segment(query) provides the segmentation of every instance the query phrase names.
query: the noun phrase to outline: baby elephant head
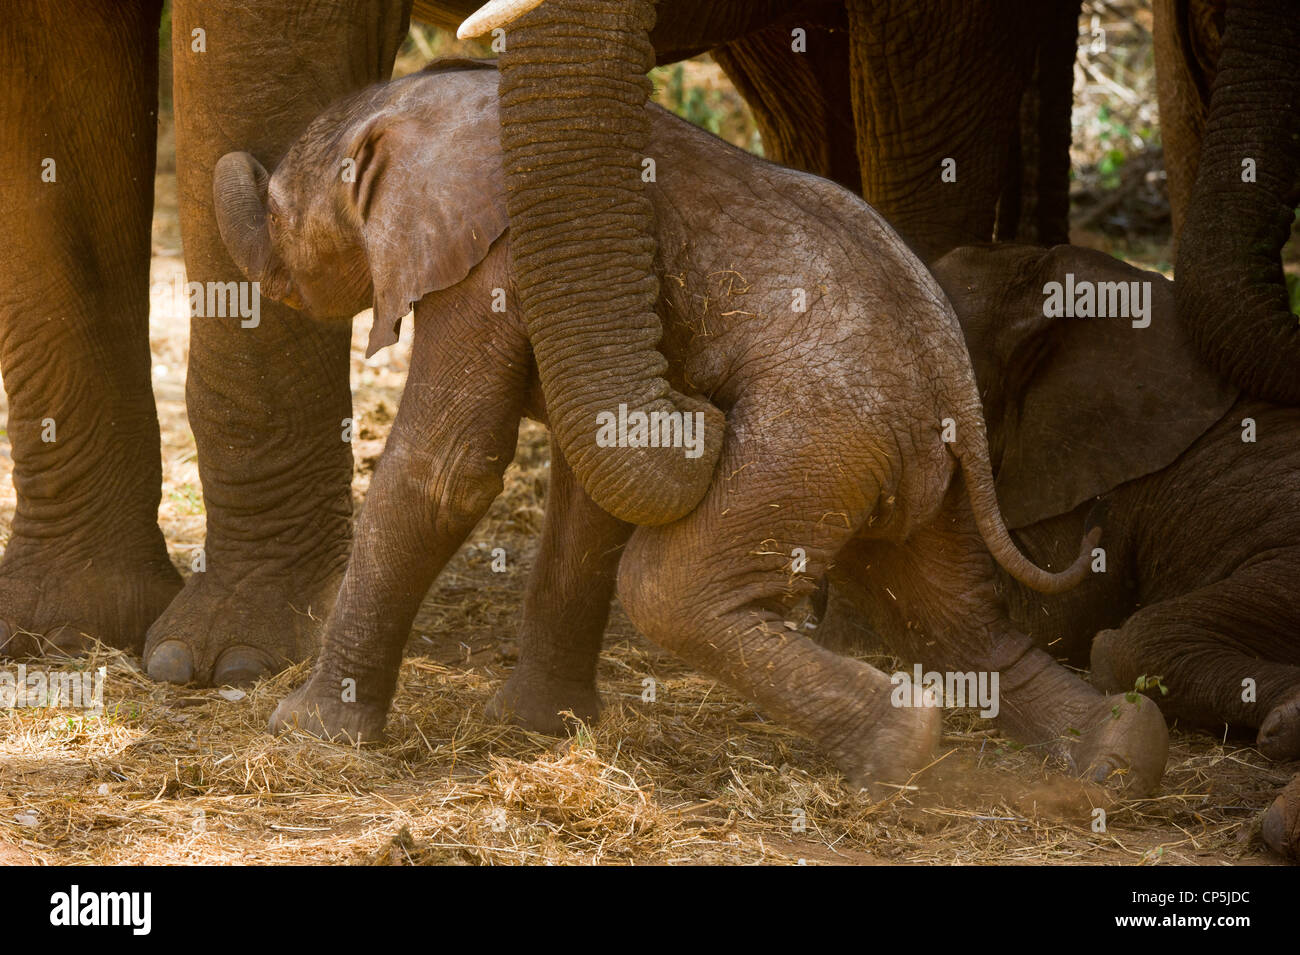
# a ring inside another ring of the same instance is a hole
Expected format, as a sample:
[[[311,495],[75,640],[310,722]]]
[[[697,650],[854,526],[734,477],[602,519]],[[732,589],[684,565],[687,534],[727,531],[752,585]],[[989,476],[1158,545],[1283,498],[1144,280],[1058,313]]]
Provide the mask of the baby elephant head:
[[[335,104],[315,119],[271,174],[248,152],[231,152],[217,161],[213,187],[218,224],[223,241],[238,267],[265,295],[324,320],[347,320],[373,303],[375,311],[368,354],[396,341],[401,318],[426,294],[459,283],[483,258],[507,225],[496,112],[496,73],[459,60],[365,91]]]

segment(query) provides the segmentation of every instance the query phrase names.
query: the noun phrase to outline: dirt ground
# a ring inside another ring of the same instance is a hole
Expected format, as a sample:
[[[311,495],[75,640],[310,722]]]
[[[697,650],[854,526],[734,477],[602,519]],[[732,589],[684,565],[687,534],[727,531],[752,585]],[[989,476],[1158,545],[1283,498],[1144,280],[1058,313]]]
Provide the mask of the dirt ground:
[[[141,672],[139,659],[106,649],[89,659],[27,661],[29,666],[107,668],[104,715],[33,709],[0,710],[0,863],[245,863],[482,864],[551,863],[1276,864],[1257,834],[1257,817],[1300,766],[1270,764],[1244,741],[1173,729],[1169,772],[1154,798],[1123,801],[1064,776],[1041,753],[1000,739],[968,711],[950,712],[938,762],[917,785],[875,806],[843,786],[841,777],[812,745],[638,636],[616,607],[599,671],[606,713],[560,741],[487,722],[482,708],[513,663],[515,624],[541,521],[548,476],[545,432],[526,422],[502,498],[428,593],[413,631],[385,744],[356,748],[295,736],[272,738],[264,730],[273,705],[307,672],[301,665],[245,692],[154,685]],[[204,507],[184,404],[188,319],[172,284],[183,271],[165,129],[155,222],[151,335],[164,460],[161,520],[178,569],[188,575],[190,555],[203,541]],[[354,491],[360,505],[400,398],[410,337],[369,362],[363,358],[368,315],[356,321],[352,373],[358,429]],[[0,537],[7,538],[14,502],[7,436],[0,436]],[[490,570],[493,547],[507,549],[507,572]],[[1079,240],[1105,247],[1111,240],[1090,233]],[[1105,831],[1094,831],[1097,807],[1105,808]],[[871,656],[876,665],[896,669],[889,657]]]

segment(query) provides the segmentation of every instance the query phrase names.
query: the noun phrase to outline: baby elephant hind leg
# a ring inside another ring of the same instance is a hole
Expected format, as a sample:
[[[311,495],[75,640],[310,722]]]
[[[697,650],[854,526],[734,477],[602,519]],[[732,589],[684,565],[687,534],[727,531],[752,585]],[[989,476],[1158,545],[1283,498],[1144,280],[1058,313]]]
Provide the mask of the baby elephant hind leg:
[[[1300,578],[1300,547],[1275,551],[1242,565],[1228,577],[1181,596],[1149,604],[1130,617],[1120,628],[1098,632],[1092,646],[1092,681],[1105,689],[1131,689],[1139,678],[1158,678],[1165,691],[1160,704],[1165,713],[1202,725],[1219,726],[1224,723],[1257,729],[1257,747],[1268,757],[1279,760],[1300,759],[1300,611],[1294,596],[1295,581]]]
[[[935,673],[968,698],[948,702],[978,707],[995,725],[1021,743],[1040,746],[1066,761],[1076,772],[1096,782],[1121,787],[1133,796],[1153,792],[1165,768],[1168,743],[1167,729],[1157,707],[1145,697],[1103,696],[1014,628],[995,589],[994,563],[979,537],[960,479],[954,481],[938,517],[902,543],[859,540],[840,554],[834,582],[866,612],[868,624],[893,651],[926,673]],[[968,699],[973,688],[978,698]]]
[[[552,439],[550,476],[542,538],[529,580],[519,632],[519,658],[513,672],[488,705],[487,715],[511,721],[536,732],[560,736],[566,727],[564,712],[590,724],[599,715],[600,705],[596,684],[596,670],[623,547],[634,528],[601,510],[581,488],[556,442]]]
[[[864,663],[830,652],[784,624],[793,606],[815,589],[817,579],[875,505],[877,481],[870,476],[868,459],[843,453],[844,437],[814,434],[816,427],[767,426],[757,415],[733,408],[722,459],[709,492],[693,514],[668,526],[639,528],[628,543],[619,572],[619,596],[631,620],[645,635],[751,700],[767,714],[815,740],[832,757],[854,787],[865,788],[877,799],[894,792],[928,763],[940,732],[941,715],[937,709],[898,709],[891,706],[888,676]]]

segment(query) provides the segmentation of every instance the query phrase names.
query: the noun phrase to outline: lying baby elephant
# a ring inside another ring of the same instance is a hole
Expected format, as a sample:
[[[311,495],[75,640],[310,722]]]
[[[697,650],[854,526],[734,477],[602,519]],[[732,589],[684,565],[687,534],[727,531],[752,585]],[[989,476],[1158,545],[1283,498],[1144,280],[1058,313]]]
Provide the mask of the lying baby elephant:
[[[933,266],[962,323],[982,393],[1001,509],[1027,554],[1047,566],[1072,559],[1078,533],[1100,512],[1106,567],[1066,595],[1044,596],[1004,579],[1013,619],[1040,644],[1092,671],[1093,682],[1108,691],[1129,688],[1141,677],[1159,678],[1165,714],[1219,730],[1225,724],[1254,730],[1259,751],[1278,761],[1300,758],[1300,412],[1240,395],[1204,368],[1176,319],[1172,283],[1155,273],[1139,271],[1102,253],[1065,246],[1050,250],[1003,245],[954,250]],[[1300,786],[1297,782],[1271,809],[1263,833],[1276,848],[1300,855]]]
[[[554,449],[546,531],[526,604],[520,661],[494,707],[534,727],[555,728],[559,710],[595,716],[594,670],[616,575],[623,606],[640,631],[823,745],[854,785],[902,783],[928,760],[940,729],[939,711],[898,694],[885,673],[824,649],[782,624],[831,563],[864,578],[878,571],[852,559],[851,541],[893,542],[912,574],[894,596],[927,669],[1000,672],[1000,722],[1022,741],[1054,741],[1097,779],[1121,770],[1137,789],[1151,789],[1164,769],[1167,739],[1163,720],[1151,702],[1099,695],[1008,624],[994,592],[995,561],[1028,587],[1058,592],[1087,575],[1095,534],[1065,572],[1052,574],[1030,564],[1013,546],[997,509],[976,385],[955,316],[932,278],[872,209],[832,183],[766,163],[654,108],[653,154],[659,181],[649,187],[659,229],[659,306],[669,380],[681,392],[705,396],[726,414],[725,448],[711,487],[695,512],[667,526],[633,528],[593,506]],[[351,316],[374,301],[371,351],[395,340],[397,322],[415,304],[415,339],[407,389],[357,529],[353,552],[311,679],[277,708],[272,727],[296,723],[319,734],[371,738],[381,735],[409,628],[427,588],[500,492],[522,414],[546,420],[528,341],[510,294],[494,71],[460,61],[377,87],[336,104],[310,126],[271,177],[246,153],[225,156],[214,182],[222,234],[237,263],[270,294],[325,318]],[[614,405],[592,422],[599,443],[653,444],[647,454],[689,454],[699,436],[690,420],[659,422],[649,443],[647,422],[626,421]]]

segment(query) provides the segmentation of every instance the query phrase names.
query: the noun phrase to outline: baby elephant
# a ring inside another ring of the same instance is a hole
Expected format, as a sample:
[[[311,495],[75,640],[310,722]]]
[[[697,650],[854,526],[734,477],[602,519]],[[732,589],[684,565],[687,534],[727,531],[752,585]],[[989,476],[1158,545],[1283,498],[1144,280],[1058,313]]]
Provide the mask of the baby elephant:
[[[1061,573],[1040,570],[1015,549],[997,507],[976,384],[955,315],[932,278],[870,206],[832,183],[762,161],[652,107],[657,183],[647,186],[659,228],[658,303],[669,382],[684,394],[705,397],[727,415],[722,457],[698,509],[676,523],[648,528],[622,524],[593,505],[554,447],[546,529],[526,602],[519,664],[493,708],[535,728],[556,729],[563,709],[588,719],[596,715],[595,664],[615,582],[626,613],[642,632],[821,745],[856,787],[900,785],[925,764],[940,732],[940,713],[924,694],[900,693],[883,672],[818,646],[784,623],[831,565],[866,582],[881,572],[900,585],[888,596],[910,635],[912,656],[928,670],[1000,674],[999,723],[1020,740],[1056,746],[1096,779],[1118,772],[1139,791],[1152,788],[1163,770],[1167,741],[1163,718],[1148,700],[1101,696],[1011,627],[995,593],[995,562],[1024,584],[1048,592],[1069,588],[1089,573],[1095,532]],[[547,420],[528,342],[510,288],[494,70],[459,60],[358,94],[318,116],[270,177],[247,153],[223,157],[214,184],[222,234],[237,264],[269,294],[327,320],[346,319],[374,302],[370,351],[393,342],[402,315],[414,304],[415,340],[407,389],[358,525],[353,551],[311,678],[276,709],[272,728],[296,724],[322,735],[376,738],[382,732],[409,628],[427,588],[501,491],[521,415]],[[633,420],[615,398],[590,424],[599,446],[629,445],[660,456],[692,454],[700,439],[697,420]],[[574,265],[590,282],[614,280],[590,262]]]
[[[1079,666],[1090,666],[1093,682],[1105,690],[1131,687],[1140,678],[1158,679],[1164,713],[1221,733],[1224,724],[1253,730],[1258,750],[1276,761],[1300,760],[1300,409],[1245,396],[1216,377],[1202,362],[1175,314],[1173,284],[1158,273],[1140,271],[1099,252],[1062,245],[1051,250],[1005,245],[955,249],[933,266],[963,325],[984,402],[1000,504],[1020,546],[1037,561],[1068,560],[1099,498],[1107,568],[1067,594],[1047,597],[1006,581],[1011,616],[1042,645]],[[1262,831],[1273,846],[1300,856],[1300,788],[1298,784],[1276,803]]]

